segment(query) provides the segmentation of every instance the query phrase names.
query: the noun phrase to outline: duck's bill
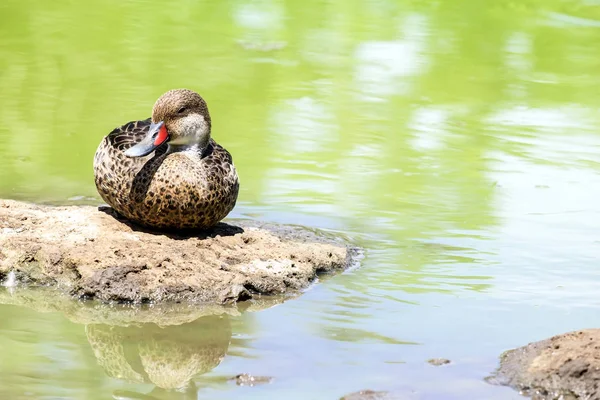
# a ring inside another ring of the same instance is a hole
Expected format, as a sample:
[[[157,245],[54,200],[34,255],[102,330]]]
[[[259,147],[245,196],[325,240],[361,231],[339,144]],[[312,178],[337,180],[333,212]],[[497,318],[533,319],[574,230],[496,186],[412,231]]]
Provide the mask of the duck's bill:
[[[140,142],[125,151],[124,154],[129,157],[142,157],[148,155],[158,147],[169,140],[169,135],[163,121],[156,123],[151,123],[148,133]]]

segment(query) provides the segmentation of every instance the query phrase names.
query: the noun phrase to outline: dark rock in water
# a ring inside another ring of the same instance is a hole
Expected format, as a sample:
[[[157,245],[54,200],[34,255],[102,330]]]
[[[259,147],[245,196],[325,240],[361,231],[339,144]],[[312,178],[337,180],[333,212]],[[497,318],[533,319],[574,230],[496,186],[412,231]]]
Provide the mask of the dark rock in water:
[[[262,295],[295,294],[315,281],[318,274],[342,271],[352,264],[358,251],[341,240],[303,228],[243,221],[220,224],[208,232],[184,233],[150,232],[119,219],[109,207],[100,212],[96,207],[84,206],[53,207],[0,199],[0,281],[12,280],[31,285],[50,285],[81,298],[93,298],[106,302],[154,303],[161,302],[212,303],[229,303],[258,298]]]
[[[243,373],[245,374],[240,374],[233,378],[238,386],[253,386],[270,383],[273,381],[273,378],[264,376],[252,376],[254,375]]]
[[[449,360],[444,358],[436,358],[426,361],[430,364],[434,366],[440,366],[448,364],[452,361]]]
[[[511,387],[536,400],[573,399],[600,399],[600,329],[588,329],[559,335],[515,349],[506,352],[502,355],[499,369],[487,381],[493,384],[506,385]]]

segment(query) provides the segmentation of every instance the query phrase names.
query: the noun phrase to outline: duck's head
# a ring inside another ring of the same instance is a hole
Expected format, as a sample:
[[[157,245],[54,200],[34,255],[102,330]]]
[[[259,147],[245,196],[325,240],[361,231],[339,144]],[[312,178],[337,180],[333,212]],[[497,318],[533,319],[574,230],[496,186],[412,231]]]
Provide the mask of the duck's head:
[[[211,122],[206,101],[197,93],[187,89],[175,89],[165,93],[155,103],[152,113],[152,121],[147,136],[140,142],[125,151],[125,155],[132,157],[141,157],[149,154],[166,141],[169,145],[170,152],[191,147],[196,147],[201,150],[207,147],[210,138]]]

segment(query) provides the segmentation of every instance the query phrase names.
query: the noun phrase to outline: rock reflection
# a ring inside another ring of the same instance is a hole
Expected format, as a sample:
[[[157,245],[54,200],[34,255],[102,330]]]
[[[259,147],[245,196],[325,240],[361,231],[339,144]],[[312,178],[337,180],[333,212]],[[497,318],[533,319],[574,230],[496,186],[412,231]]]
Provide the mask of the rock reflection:
[[[98,362],[108,376],[131,383],[149,383],[155,385],[155,389],[147,395],[134,392],[120,391],[113,393],[115,399],[152,398],[191,398],[195,398],[196,392],[192,377],[211,371],[220,364],[227,352],[232,335],[230,322],[227,315],[202,317],[192,322],[181,325],[162,327],[155,324],[145,324],[125,327],[100,324],[90,324],[85,327],[86,335]]]
[[[0,346],[7,342],[12,344],[3,346],[3,359],[14,360],[13,367],[0,369],[0,380],[9,376],[18,383],[23,371],[29,371],[30,364],[49,371],[66,362],[74,367],[61,369],[35,386],[27,382],[21,386],[17,383],[14,388],[19,393],[30,391],[33,397],[65,398],[64,391],[81,391],[69,398],[87,399],[106,398],[106,390],[115,399],[141,399],[172,400],[198,399],[200,389],[216,384],[227,384],[230,378],[199,378],[216,368],[227,355],[247,358],[252,356],[244,352],[250,345],[251,338],[243,337],[254,330],[251,317],[239,319],[243,314],[261,311],[290,300],[291,296],[272,296],[227,306],[215,304],[194,305],[167,303],[137,305],[127,304],[108,304],[95,301],[77,301],[51,288],[17,286],[9,289],[0,287],[0,315],[6,316],[0,330]],[[239,375],[235,377],[246,385],[268,382],[267,377]],[[0,399],[21,397],[4,396],[0,386]],[[88,388],[81,385],[81,380],[88,379]],[[30,346],[34,343],[41,348],[32,351]],[[44,355],[49,352],[55,356],[49,358]],[[69,386],[76,381],[76,388]]]

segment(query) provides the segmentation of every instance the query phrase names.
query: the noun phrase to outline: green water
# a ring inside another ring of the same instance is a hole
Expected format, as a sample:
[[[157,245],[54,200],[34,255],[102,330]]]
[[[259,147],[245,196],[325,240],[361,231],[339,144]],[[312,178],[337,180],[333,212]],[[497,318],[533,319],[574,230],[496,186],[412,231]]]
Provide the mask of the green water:
[[[232,153],[242,181],[239,202],[231,216],[311,226],[345,234],[367,249],[361,267],[324,281],[297,299],[266,310],[219,317],[210,316],[164,329],[152,324],[124,327],[85,323],[59,311],[40,312],[14,305],[0,305],[0,397],[10,399],[107,399],[134,392],[158,399],[214,399],[255,398],[334,399],[360,389],[388,390],[411,399],[518,399],[518,393],[483,382],[503,350],[570,330],[600,325],[597,296],[600,210],[600,5],[596,0],[448,1],[335,0],[323,1],[76,1],[3,0],[0,5],[0,197],[56,204],[100,204],[93,182],[92,157],[103,135],[124,122],[147,117],[156,98],[169,88],[186,87],[199,91],[208,102],[213,122],[213,137]],[[242,388],[227,379],[243,372],[275,378],[269,385]],[[425,362],[434,356],[452,359],[449,366],[433,367]]]

